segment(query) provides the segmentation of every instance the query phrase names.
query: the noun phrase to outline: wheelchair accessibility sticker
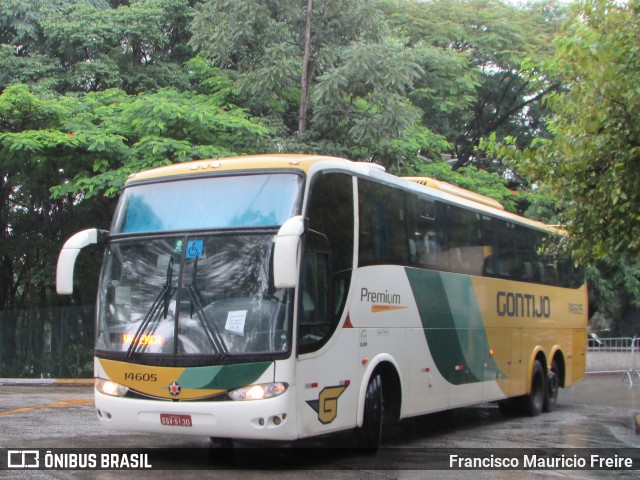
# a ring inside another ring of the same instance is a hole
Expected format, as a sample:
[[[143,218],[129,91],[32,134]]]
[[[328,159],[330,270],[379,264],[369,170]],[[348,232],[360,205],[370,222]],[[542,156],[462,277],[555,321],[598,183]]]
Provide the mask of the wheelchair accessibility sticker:
[[[203,240],[190,240],[187,245],[187,248],[185,254],[185,259],[195,259],[203,257],[203,252],[204,248],[203,244]]]

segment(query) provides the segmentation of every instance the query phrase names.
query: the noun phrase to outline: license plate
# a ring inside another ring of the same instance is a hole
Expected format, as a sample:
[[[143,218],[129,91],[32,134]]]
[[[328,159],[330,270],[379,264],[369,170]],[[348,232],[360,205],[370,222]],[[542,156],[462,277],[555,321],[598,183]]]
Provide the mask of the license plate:
[[[167,426],[173,426],[192,427],[192,420],[191,415],[173,414],[160,414],[160,424]]]

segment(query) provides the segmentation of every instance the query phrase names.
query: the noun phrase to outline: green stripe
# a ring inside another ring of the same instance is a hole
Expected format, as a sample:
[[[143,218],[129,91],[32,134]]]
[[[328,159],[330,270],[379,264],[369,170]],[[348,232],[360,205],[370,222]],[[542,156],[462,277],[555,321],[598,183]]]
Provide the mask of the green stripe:
[[[504,376],[499,372],[489,354],[489,346],[481,315],[469,276],[416,269],[407,268],[406,271],[418,309],[429,349],[438,370],[443,377],[452,384],[457,385],[495,379]],[[462,365],[464,369],[456,370],[457,365]],[[490,362],[491,366],[485,368],[485,362]]]
[[[253,383],[268,369],[272,362],[256,362],[254,363],[236,364],[220,366],[187,368],[179,378],[179,382],[183,388],[198,389],[230,390],[248,385]]]

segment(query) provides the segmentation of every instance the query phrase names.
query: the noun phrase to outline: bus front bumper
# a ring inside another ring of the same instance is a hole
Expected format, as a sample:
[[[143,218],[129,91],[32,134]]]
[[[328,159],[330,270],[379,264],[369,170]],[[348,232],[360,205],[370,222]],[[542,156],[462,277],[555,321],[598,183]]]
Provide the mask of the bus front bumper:
[[[261,400],[239,401],[196,402],[192,401],[175,402],[107,396],[95,390],[95,404],[99,420],[106,429],[110,430],[204,436],[223,438],[267,440],[293,440],[297,438],[295,411],[295,392],[291,389],[277,397]]]

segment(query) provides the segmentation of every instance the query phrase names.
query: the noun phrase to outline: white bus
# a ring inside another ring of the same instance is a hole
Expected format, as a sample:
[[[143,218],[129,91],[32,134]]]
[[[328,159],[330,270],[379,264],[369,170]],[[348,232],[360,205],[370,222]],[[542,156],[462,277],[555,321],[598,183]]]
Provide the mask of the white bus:
[[[560,233],[548,226],[505,212],[496,201],[430,179],[403,179],[385,173],[379,166],[323,156],[273,155],[199,161],[174,165],[132,175],[126,183],[109,232],[86,230],[71,237],[61,250],[57,271],[58,293],[72,293],[74,261],[81,249],[90,244],[104,245],[105,253],[98,292],[95,349],[95,403],[99,420],[108,429],[208,436],[223,439],[293,440],[354,428],[361,447],[377,448],[385,422],[487,401],[519,404],[532,416],[554,407],[559,388],[578,382],[585,374],[587,291],[579,271],[568,261],[544,257],[539,252],[545,238]]]

